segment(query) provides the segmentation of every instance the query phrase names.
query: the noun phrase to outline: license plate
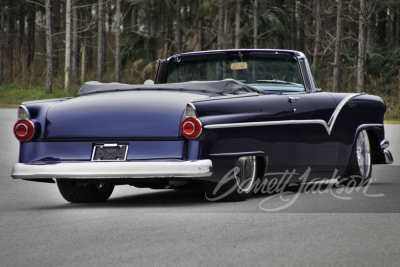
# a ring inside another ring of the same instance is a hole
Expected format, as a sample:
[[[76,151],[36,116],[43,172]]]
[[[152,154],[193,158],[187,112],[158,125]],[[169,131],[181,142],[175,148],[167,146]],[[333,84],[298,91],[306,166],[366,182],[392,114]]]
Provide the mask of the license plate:
[[[92,157],[92,161],[126,161],[128,149],[128,145],[122,144],[95,144],[93,150]]]

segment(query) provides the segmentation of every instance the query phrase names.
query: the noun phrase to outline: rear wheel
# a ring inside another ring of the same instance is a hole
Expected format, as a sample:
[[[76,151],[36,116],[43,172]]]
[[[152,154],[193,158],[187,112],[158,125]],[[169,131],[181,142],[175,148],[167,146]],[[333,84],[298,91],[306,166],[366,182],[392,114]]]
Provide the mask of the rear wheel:
[[[349,186],[365,185],[371,175],[372,168],[371,159],[371,155],[369,138],[366,130],[362,130],[358,135],[356,141],[349,166],[343,178],[339,178],[339,184]]]
[[[107,200],[113,192],[114,186],[113,184],[102,182],[101,183],[77,184],[76,180],[68,179],[57,179],[57,184],[60,192],[64,199],[72,203],[81,203],[102,202]]]
[[[233,170],[223,177],[219,183],[206,182],[205,187],[205,191],[206,199],[210,201],[216,201],[220,200],[229,201],[243,201],[247,199],[251,194],[253,190],[253,186],[256,179],[256,171],[257,167],[256,162],[256,156],[248,156],[246,157],[242,157],[238,159]]]

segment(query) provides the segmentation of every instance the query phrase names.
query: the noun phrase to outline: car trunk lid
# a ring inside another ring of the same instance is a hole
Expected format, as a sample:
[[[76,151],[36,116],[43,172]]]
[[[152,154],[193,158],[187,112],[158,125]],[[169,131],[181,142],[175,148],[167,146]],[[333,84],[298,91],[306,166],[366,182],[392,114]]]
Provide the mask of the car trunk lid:
[[[115,92],[89,95],[79,97],[55,104],[48,111],[45,128],[43,135],[44,139],[48,140],[57,139],[106,140],[114,139],[117,140],[139,140],[176,140],[180,138],[180,125],[185,108],[187,103],[195,99],[207,98],[209,95],[198,93],[189,93],[169,91],[168,92],[152,91],[130,91],[126,92]]]

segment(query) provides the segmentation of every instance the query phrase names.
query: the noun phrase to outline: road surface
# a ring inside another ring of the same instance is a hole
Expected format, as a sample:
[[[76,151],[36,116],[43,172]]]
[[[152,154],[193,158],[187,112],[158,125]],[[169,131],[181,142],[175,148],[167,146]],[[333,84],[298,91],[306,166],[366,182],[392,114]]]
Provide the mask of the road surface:
[[[212,203],[205,201],[202,194],[194,192],[142,189],[126,186],[117,187],[108,202],[97,204],[69,204],[62,198],[55,184],[37,183],[11,179],[10,175],[13,164],[17,162],[19,144],[13,136],[12,127],[16,119],[17,109],[0,109],[0,266],[199,266],[389,266],[398,266],[398,257],[400,250],[400,165],[374,166],[372,183],[368,187],[341,193],[331,184],[310,187],[287,195],[256,195],[244,202],[234,203]],[[400,125],[386,125],[386,135],[391,143],[390,147],[396,162],[400,162]]]

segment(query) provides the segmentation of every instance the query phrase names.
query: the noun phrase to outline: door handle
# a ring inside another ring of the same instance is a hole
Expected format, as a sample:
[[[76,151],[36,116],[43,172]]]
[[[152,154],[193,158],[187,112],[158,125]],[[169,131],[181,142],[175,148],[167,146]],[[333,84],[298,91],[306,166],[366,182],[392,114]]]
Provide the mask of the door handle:
[[[288,97],[290,103],[293,103],[300,99],[300,97]]]

